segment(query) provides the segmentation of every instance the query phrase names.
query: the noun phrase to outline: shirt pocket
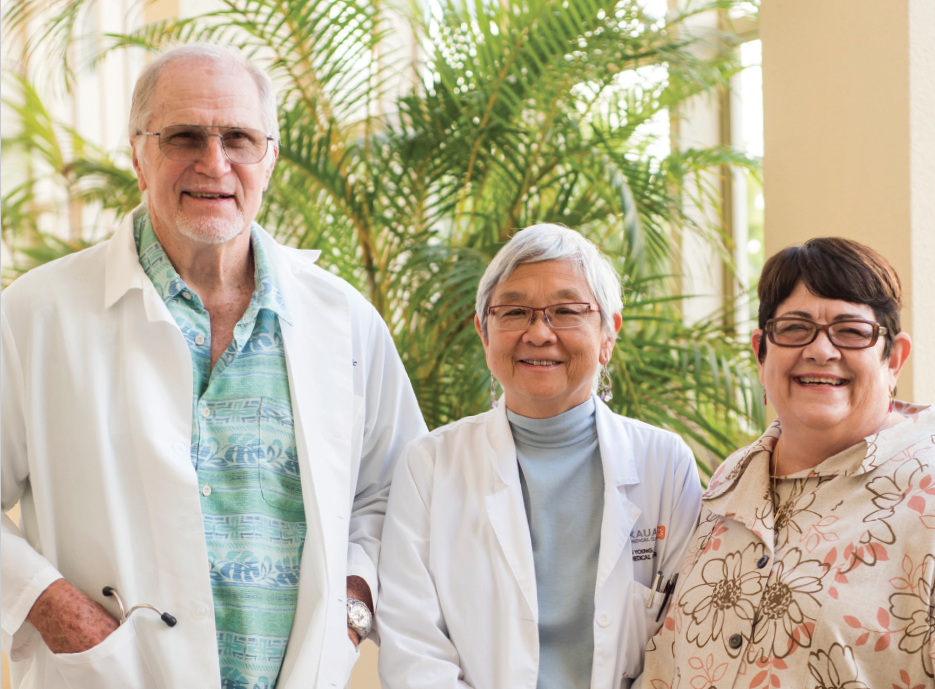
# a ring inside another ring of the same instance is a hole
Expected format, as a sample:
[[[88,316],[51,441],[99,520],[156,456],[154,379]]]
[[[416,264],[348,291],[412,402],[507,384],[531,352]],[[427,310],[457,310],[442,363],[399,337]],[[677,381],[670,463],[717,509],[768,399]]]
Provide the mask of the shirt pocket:
[[[296,448],[292,410],[279,401],[263,397],[260,401],[257,430],[258,443],[257,462],[258,483],[263,500],[282,518],[292,521],[304,519],[304,506],[299,466]]]

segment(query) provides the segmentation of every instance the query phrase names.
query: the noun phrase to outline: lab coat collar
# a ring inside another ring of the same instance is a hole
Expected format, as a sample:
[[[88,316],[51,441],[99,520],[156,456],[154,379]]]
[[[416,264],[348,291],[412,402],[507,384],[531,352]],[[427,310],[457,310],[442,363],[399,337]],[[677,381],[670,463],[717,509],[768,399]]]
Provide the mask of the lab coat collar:
[[[604,470],[605,485],[619,486],[639,484],[640,480],[629,437],[624,433],[620,424],[608,406],[596,396],[592,396],[595,403],[597,428],[600,448]]]
[[[133,231],[134,224],[139,216],[147,210],[142,204],[136,208],[119,226],[107,244],[105,263],[104,309],[108,309],[121,299],[131,289],[145,289],[145,285],[150,282],[139,262]],[[147,303],[147,314],[150,309]]]
[[[486,426],[496,478],[485,500],[489,518],[508,563],[528,603],[534,621],[538,621],[537,591],[531,538],[520,481],[515,446],[509,424],[505,401],[502,396],[495,409],[488,413],[491,417]],[[641,511],[627,496],[627,486],[637,485],[639,481],[631,443],[620,422],[602,401],[594,396],[598,437],[605,482],[599,557],[595,592],[598,596],[616,566]]]
[[[595,406],[595,417],[604,472],[605,485],[621,486],[638,484],[640,480],[629,439],[620,426],[613,413],[605,403],[596,396],[592,396]],[[502,482],[495,490],[520,481],[516,464],[515,447],[508,419],[505,399],[502,395],[493,411],[487,413],[493,414],[494,422],[488,425],[488,440],[493,448],[509,448],[509,452],[494,452],[495,467]]]
[[[174,322],[170,313],[140,264],[134,236],[134,224],[142,214],[148,211],[146,206],[140,205],[122,222],[109,241],[106,251],[105,268],[104,308],[108,309],[119,301],[130,290],[141,289],[148,319],[152,321],[163,320]],[[297,299],[294,282],[289,290],[281,283],[297,272],[307,271],[320,255],[320,251],[305,251],[284,249],[259,225],[254,224],[251,229],[257,232],[272,266],[285,306],[285,313],[300,313],[301,306],[295,303]],[[293,260],[291,251],[303,257],[302,261]],[[288,307],[291,300],[293,308]]]

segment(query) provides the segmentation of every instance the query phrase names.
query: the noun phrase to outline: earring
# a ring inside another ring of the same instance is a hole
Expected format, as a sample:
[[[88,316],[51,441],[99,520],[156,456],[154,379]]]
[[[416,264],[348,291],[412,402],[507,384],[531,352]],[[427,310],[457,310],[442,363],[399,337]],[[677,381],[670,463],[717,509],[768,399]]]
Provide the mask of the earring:
[[[491,408],[495,408],[497,405],[497,397],[496,380],[494,376],[491,371],[490,376],[490,385],[489,389],[490,399],[490,404]]]
[[[763,405],[766,406],[767,406],[767,396],[765,392],[764,391],[763,398]]]
[[[894,409],[894,405],[897,389],[895,386],[890,393],[889,400],[888,413],[892,413]]]
[[[613,398],[612,383],[607,366],[605,365],[601,368],[598,394],[600,399],[605,402],[610,402]]]

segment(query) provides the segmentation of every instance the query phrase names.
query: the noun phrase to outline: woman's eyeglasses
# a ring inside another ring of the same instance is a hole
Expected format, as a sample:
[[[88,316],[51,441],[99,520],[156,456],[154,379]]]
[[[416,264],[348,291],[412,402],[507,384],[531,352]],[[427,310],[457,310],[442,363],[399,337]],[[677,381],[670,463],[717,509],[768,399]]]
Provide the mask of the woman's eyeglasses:
[[[591,312],[599,312],[599,307],[586,303],[562,303],[539,308],[535,308],[518,305],[505,305],[491,306],[487,308],[488,321],[493,328],[500,330],[525,330],[531,326],[537,312],[543,312],[546,323],[553,329],[564,329],[580,327],[586,323]]]
[[[800,347],[808,345],[815,341],[819,332],[824,331],[833,345],[838,348],[847,349],[860,349],[873,347],[880,336],[888,333],[888,329],[873,321],[854,319],[836,321],[830,324],[820,325],[810,320],[790,317],[767,320],[765,330],[769,341],[778,346],[785,347]]]

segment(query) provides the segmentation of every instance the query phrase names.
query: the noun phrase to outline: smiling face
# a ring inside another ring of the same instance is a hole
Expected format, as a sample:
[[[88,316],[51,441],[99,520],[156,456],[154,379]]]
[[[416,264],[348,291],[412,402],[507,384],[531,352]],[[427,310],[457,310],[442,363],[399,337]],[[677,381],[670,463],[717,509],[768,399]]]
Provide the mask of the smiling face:
[[[276,149],[271,144],[264,160],[254,164],[233,164],[222,149],[219,137],[211,136],[201,157],[191,162],[169,161],[159,150],[157,137],[146,136],[140,154],[134,146],[133,163],[138,176],[140,189],[147,192],[149,212],[157,235],[175,234],[200,242],[216,244],[231,240],[248,228],[256,216],[277,155]],[[170,125],[189,124],[244,127],[265,131],[257,87],[252,77],[240,65],[219,63],[207,60],[189,60],[167,66],[159,78],[154,97],[155,107],[146,131],[157,132]]]
[[[479,319],[475,316],[475,325],[483,341],[488,367],[504,388],[507,407],[516,413],[531,418],[550,418],[585,402],[590,395],[599,366],[609,362],[615,339],[602,331],[599,311],[592,311],[585,325],[575,328],[554,330],[546,324],[541,312],[537,313],[533,324],[525,331],[508,331],[495,329],[488,321],[488,337],[484,341]],[[537,308],[565,302],[586,302],[596,306],[596,302],[583,274],[572,261],[560,260],[519,265],[511,275],[494,289],[489,305],[513,304]],[[614,314],[615,329],[619,330],[621,319],[619,314]]]
[[[839,349],[832,345],[826,333],[820,332],[814,342],[802,347],[780,347],[768,341],[765,359],[758,363],[760,380],[776,410],[784,430],[799,430],[828,431],[853,440],[852,444],[873,433],[886,423],[889,396],[895,386],[899,372],[908,355],[911,344],[908,335],[901,333],[894,338],[893,348],[889,360],[882,360],[885,343],[882,335],[872,347],[861,349]],[[818,297],[799,282],[788,298],[779,305],[773,317],[800,317],[822,324],[853,318],[876,321],[873,309],[868,305]],[[758,352],[763,330],[755,330],[752,343],[754,351]]]

